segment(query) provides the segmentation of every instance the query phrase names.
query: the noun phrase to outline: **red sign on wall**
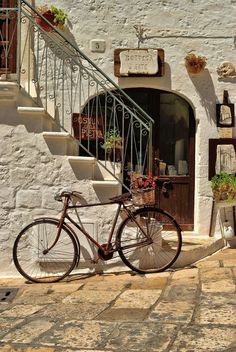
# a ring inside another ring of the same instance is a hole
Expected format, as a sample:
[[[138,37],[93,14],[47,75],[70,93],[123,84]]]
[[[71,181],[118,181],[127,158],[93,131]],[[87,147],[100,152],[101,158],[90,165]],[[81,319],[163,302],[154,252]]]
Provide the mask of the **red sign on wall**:
[[[93,140],[102,139],[104,138],[103,127],[103,117],[89,116],[85,114],[81,113],[73,113],[72,120],[72,124],[74,132],[74,136],[76,139],[83,140]]]

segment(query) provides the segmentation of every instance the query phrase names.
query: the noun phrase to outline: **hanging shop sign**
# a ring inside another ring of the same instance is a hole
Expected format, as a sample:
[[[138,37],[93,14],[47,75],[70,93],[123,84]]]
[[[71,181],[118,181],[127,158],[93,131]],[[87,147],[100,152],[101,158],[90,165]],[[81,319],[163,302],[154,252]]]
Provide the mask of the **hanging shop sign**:
[[[116,49],[114,53],[114,70],[115,76],[119,77],[142,76],[163,76],[164,72],[164,49],[156,49],[150,48],[152,49]]]
[[[101,116],[88,116],[87,114],[81,113],[73,113],[72,120],[72,124],[74,132],[74,136],[76,139],[83,140],[95,140],[102,139],[104,138],[103,127],[103,117]]]

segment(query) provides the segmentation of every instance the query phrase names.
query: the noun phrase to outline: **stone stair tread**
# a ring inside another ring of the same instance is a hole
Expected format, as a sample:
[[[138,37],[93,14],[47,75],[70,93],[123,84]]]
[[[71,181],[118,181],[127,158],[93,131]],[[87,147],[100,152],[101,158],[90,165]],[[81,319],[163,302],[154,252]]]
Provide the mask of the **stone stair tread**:
[[[66,132],[53,132],[49,131],[51,132],[43,132],[43,136],[45,137],[52,138],[70,138],[74,139],[73,138],[70,133]]]
[[[37,113],[42,114],[42,113],[46,114],[45,109],[41,107],[28,107],[21,106],[17,107],[18,114],[19,113]]]
[[[0,81],[0,99],[10,100],[11,99],[15,100],[17,96],[16,92],[19,91],[19,85],[15,82]]]
[[[68,161],[71,162],[77,162],[90,163],[94,163],[96,162],[96,158],[95,157],[91,157],[77,156],[68,156]]]
[[[118,181],[114,180],[103,180],[99,181],[101,180],[97,181],[93,180],[92,183],[93,185],[98,186],[117,186],[121,184]]]

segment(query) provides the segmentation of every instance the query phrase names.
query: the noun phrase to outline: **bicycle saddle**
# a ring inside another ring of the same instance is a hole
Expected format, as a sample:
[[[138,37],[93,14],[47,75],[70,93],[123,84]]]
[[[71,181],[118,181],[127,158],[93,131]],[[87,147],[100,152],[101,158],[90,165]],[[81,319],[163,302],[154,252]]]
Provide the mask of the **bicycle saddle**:
[[[81,197],[79,196],[83,193],[75,191],[74,191],[63,191],[55,195],[55,200],[60,201],[62,201],[63,196],[64,197],[68,197],[68,198],[73,196],[77,197]]]

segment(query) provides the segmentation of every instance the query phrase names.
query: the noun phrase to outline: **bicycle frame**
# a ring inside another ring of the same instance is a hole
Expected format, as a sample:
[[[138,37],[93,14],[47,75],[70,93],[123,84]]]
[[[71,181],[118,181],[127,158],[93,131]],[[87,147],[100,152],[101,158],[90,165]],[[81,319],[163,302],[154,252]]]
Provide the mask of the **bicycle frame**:
[[[66,198],[63,207],[61,216],[59,222],[58,231],[55,239],[52,245],[48,249],[44,251],[44,254],[48,253],[56,244],[60,236],[62,226],[65,225],[76,237],[78,239],[77,235],[68,224],[65,224],[65,218],[72,224],[80,231],[82,232],[84,236],[88,239],[98,248],[106,255],[112,253],[116,252],[118,250],[117,246],[114,248],[111,246],[112,240],[117,222],[122,208],[128,216],[132,216],[132,211],[128,209],[128,207],[122,202],[113,202],[111,201],[103,203],[94,203],[82,205],[83,204],[77,205],[69,205],[70,198]],[[70,209],[76,209],[99,206],[110,205],[116,204],[118,206],[112,223],[112,227],[108,236],[108,240],[106,244],[101,244],[94,239],[84,228],[78,212],[76,211],[77,218],[80,223],[79,224],[69,216],[68,211]],[[139,223],[133,218],[138,227],[148,240],[148,238]],[[122,248],[126,249],[131,248],[135,245],[128,245]],[[147,241],[141,241],[138,246],[142,246]]]

